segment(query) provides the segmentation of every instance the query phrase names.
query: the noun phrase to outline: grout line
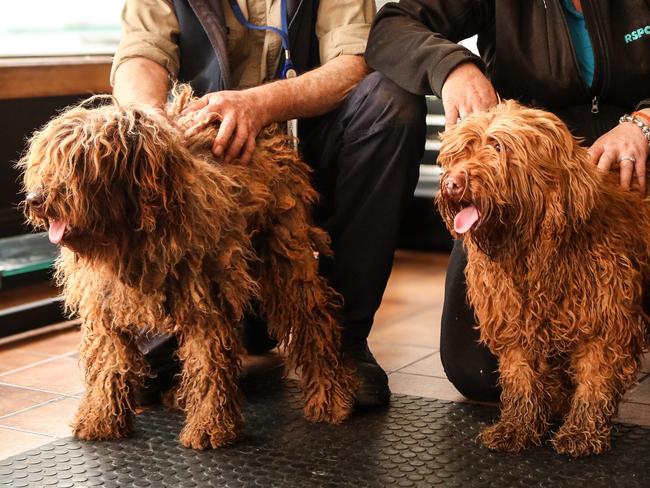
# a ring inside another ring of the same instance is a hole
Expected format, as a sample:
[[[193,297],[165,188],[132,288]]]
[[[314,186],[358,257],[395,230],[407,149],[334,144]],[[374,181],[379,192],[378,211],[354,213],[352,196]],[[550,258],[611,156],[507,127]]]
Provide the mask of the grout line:
[[[19,432],[27,433],[36,435],[43,436],[54,439],[61,439],[61,437],[50,434],[47,434],[33,431],[24,429],[17,428],[9,426],[4,425],[0,425],[0,429],[1,428],[7,429]]]
[[[402,372],[403,369],[409,367],[413,365],[438,353],[437,349],[436,351],[435,351],[420,358],[405,365],[398,369],[394,371],[396,372]],[[425,376],[429,376],[431,375],[427,375]]]
[[[394,371],[394,373],[398,373],[406,375],[422,377],[423,378],[430,378],[443,379],[447,381],[451,384],[446,376],[442,377],[443,376],[428,375],[416,373],[411,373],[400,371]]]
[[[18,346],[26,341],[30,339],[36,339],[47,340],[47,336],[54,333],[70,331],[74,329],[78,329],[80,325],[80,319],[73,319],[66,321],[57,323],[21,333],[11,335],[0,339],[0,347],[5,348],[10,348],[14,345]]]
[[[58,359],[62,359],[76,354],[77,350],[72,352],[69,352],[53,356],[48,357],[40,361],[23,366],[0,374],[0,381],[2,377],[8,375],[23,371],[32,367],[37,366],[51,362]]]
[[[61,396],[41,402],[11,413],[0,416],[0,421],[9,417],[29,411],[33,410],[40,407],[59,401],[66,398],[65,396],[61,395]]]
[[[22,385],[18,385],[10,383],[0,382],[0,386],[5,386],[17,388],[21,388],[27,390],[38,392],[51,394],[61,396],[65,396],[72,397],[77,394],[77,392],[69,393],[56,392],[54,391],[31,387]]]

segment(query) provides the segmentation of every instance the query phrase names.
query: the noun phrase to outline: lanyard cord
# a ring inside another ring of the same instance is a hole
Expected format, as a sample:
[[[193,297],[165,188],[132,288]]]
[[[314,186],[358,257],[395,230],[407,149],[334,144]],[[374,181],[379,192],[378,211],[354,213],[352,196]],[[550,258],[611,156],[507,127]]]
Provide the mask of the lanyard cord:
[[[282,41],[282,45],[285,52],[285,60],[281,76],[282,78],[286,78],[295,76],[295,70],[291,61],[289,46],[289,34],[287,22],[287,0],[281,0],[281,29],[272,26],[264,25],[262,26],[254,24],[248,21],[243,14],[236,0],[230,0],[230,5],[237,20],[244,26],[249,29],[261,31],[270,31],[275,33],[281,37]]]

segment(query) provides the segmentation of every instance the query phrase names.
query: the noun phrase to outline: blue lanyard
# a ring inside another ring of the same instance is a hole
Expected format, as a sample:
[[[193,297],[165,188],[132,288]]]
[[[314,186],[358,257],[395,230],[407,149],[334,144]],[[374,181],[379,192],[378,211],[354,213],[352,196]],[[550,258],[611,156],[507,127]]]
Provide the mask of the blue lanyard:
[[[291,78],[296,76],[296,72],[290,57],[289,42],[289,34],[287,22],[287,0],[281,0],[281,29],[267,25],[261,26],[253,24],[247,21],[240,8],[236,0],[230,0],[230,5],[237,20],[245,27],[253,30],[268,31],[272,31],[281,37],[282,41],[282,45],[285,52],[285,59],[281,75],[281,79]]]

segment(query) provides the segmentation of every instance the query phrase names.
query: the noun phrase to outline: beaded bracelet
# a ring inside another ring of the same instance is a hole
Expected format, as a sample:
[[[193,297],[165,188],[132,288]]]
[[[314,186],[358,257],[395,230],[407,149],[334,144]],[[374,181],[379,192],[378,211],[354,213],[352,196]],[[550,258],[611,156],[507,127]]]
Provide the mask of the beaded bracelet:
[[[640,117],[641,119],[645,120],[646,124],[649,124],[650,122],[650,114],[647,113],[642,111],[636,111],[631,113],[632,116]]]
[[[650,146],[650,127],[642,120],[638,117],[634,115],[624,114],[626,115],[621,116],[618,123],[631,122],[637,125],[641,130],[649,146]]]

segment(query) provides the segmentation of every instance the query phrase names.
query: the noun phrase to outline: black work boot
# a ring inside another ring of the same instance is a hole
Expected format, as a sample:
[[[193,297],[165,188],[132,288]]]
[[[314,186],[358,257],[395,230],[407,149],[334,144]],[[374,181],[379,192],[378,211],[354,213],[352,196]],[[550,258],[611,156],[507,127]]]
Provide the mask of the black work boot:
[[[176,354],[178,343],[176,337],[164,334],[141,334],[136,341],[138,347],[149,366],[152,376],[145,379],[143,384],[134,391],[134,404],[140,407],[160,403],[163,394],[172,388],[178,382],[176,377],[181,371],[181,366]],[[269,336],[265,320],[256,315],[251,314],[244,319],[237,332],[241,343],[249,354],[254,355],[262,354],[272,349],[277,345],[277,341]]]
[[[163,394],[175,385],[177,376],[181,370],[180,362],[176,355],[178,344],[176,337],[165,334],[141,334],[136,340],[137,346],[148,364],[152,376],[145,379],[143,384],[134,390],[134,402],[136,406],[142,407],[160,402]]]
[[[361,408],[368,407],[380,407],[387,406],[389,402],[391,393],[388,384],[388,377],[385,371],[381,368],[372,354],[365,339],[360,343],[344,347],[343,356],[346,359],[351,360],[361,383],[356,393],[356,406]]]

